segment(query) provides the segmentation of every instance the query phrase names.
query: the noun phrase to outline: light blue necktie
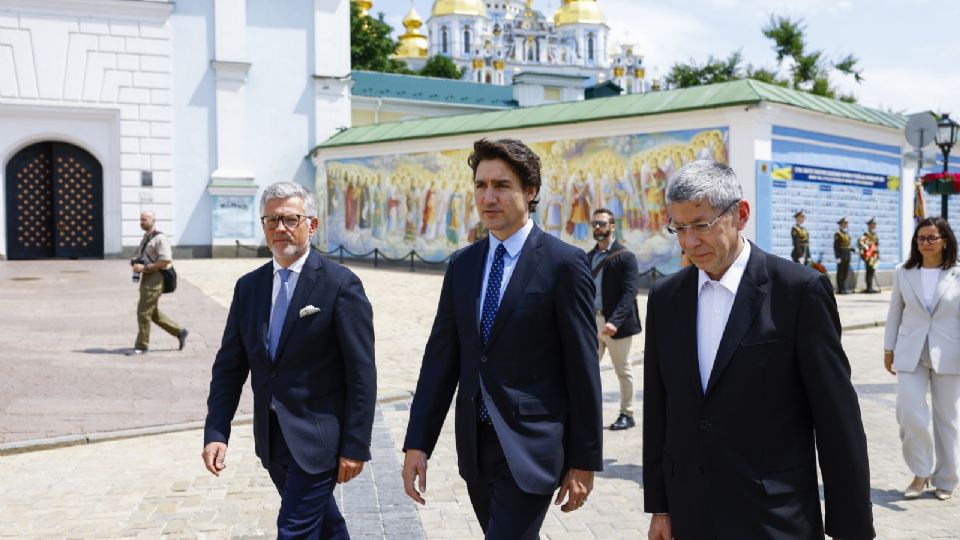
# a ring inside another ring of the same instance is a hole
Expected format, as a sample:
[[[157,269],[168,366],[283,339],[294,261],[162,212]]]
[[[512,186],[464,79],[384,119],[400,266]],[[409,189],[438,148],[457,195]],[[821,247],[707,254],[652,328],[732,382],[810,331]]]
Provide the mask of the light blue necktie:
[[[502,243],[496,248],[494,260],[489,273],[487,285],[482,306],[481,321],[481,334],[484,345],[489,340],[499,303],[504,267],[504,255],[507,251]],[[480,423],[490,423],[490,417],[481,391],[478,398],[478,416]]]
[[[276,360],[276,354],[282,332],[284,321],[289,305],[288,282],[291,273],[291,269],[280,269],[279,273],[281,281],[278,293],[273,308],[271,316],[271,321],[268,336],[268,344],[270,357],[272,361]]]

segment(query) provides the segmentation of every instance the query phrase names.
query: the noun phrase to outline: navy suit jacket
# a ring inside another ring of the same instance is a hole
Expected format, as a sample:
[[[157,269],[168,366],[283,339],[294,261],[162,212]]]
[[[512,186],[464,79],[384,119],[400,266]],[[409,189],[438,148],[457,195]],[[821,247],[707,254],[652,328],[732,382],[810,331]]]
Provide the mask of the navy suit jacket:
[[[445,275],[433,329],[427,343],[409,421],[404,447],[432,453],[457,386],[455,425],[460,475],[469,483],[478,479],[477,414],[476,398],[481,378],[503,422],[497,431],[514,480],[521,489],[529,493],[548,494],[557,488],[567,468],[597,471],[602,470],[601,394],[597,353],[597,336],[593,308],[594,286],[584,252],[534,228],[527,239],[501,301],[487,345],[482,344],[478,318],[481,284],[490,239],[481,240],[453,254]]]
[[[229,441],[231,425],[246,377],[250,374],[254,400],[254,429],[256,452],[265,467],[270,465],[270,436],[269,412],[272,404],[288,447],[297,464],[308,473],[316,474],[337,467],[339,457],[368,461],[376,397],[376,380],[372,310],[359,279],[347,269],[311,251],[299,276],[283,326],[275,362],[271,361],[266,344],[271,306],[273,275],[272,261],[239,279],[236,285],[220,348],[213,366],[203,444]],[[300,309],[312,305],[321,311],[299,318]]]
[[[824,533],[816,467],[819,456],[826,510],[826,534],[846,539],[874,538],[866,441],[857,396],[850,379],[850,366],[841,344],[840,322],[830,281],[814,270],[764,252],[753,245],[704,393],[700,380],[697,343],[698,269],[692,265],[656,283],[648,300],[644,365],[643,465],[645,512],[670,513],[675,538],[766,539],[823,539]]]

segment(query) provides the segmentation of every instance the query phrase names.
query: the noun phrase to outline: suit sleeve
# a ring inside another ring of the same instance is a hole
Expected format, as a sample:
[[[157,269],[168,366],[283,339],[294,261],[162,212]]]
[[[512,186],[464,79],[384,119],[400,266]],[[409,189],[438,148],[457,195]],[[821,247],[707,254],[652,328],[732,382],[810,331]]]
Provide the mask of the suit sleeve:
[[[644,355],[643,418],[642,461],[644,496],[644,511],[648,513],[669,513],[663,468],[663,449],[665,444],[666,424],[666,391],[660,371],[659,358],[657,353],[655,311],[656,300],[655,286],[650,292],[647,305]]]
[[[839,233],[835,233],[833,246],[834,250],[834,254],[836,259],[841,259],[840,248],[840,237]]]
[[[816,442],[824,488],[825,510],[825,530],[827,535],[847,539],[874,539],[867,446],[857,395],[850,380],[851,368],[841,344],[841,325],[831,285],[825,276],[819,275],[811,278],[806,285],[806,291],[801,300],[797,331],[797,354],[799,370],[811,410],[816,436]]]
[[[460,362],[460,346],[454,310],[453,293],[453,275],[455,271],[455,259],[452,259],[445,274],[433,327],[425,349],[417,385],[412,404],[403,449],[415,449],[425,451],[428,457],[432,455],[459,380]]]
[[[235,414],[249,370],[248,360],[241,336],[239,314],[241,308],[240,293],[241,283],[237,282],[224,330],[221,344],[212,368],[212,376],[207,404],[208,409],[204,432],[204,445],[214,442],[228,443],[231,430],[231,422]]]
[[[594,311],[595,286],[589,268],[586,256],[583,252],[578,252],[564,261],[557,278],[556,308],[566,380],[569,409],[566,456],[567,466],[581,470],[602,471],[602,397],[599,372],[598,341]]]
[[[898,336],[899,329],[901,324],[905,303],[900,289],[899,280],[901,269],[899,267],[894,271],[891,292],[891,297],[886,320],[884,334],[884,350],[895,350]]]
[[[372,309],[359,278],[351,273],[342,285],[336,299],[334,324],[341,354],[344,362],[345,394],[346,403],[341,437],[340,456],[351,460],[367,461],[371,459],[370,449],[372,429],[375,413],[377,386],[377,379],[375,363],[375,343]]]
[[[618,256],[621,267],[622,288],[621,293],[614,311],[608,321],[619,329],[623,323],[633,316],[633,310],[636,300],[636,296],[639,279],[639,273],[637,260],[635,254],[630,251],[626,251]]]

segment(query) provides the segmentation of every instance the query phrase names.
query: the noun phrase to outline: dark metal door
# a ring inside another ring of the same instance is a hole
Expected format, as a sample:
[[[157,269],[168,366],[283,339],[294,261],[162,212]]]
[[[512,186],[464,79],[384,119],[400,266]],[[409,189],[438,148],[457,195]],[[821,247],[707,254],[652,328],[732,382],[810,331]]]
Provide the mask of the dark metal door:
[[[92,155],[76,146],[65,143],[45,142],[32,145],[17,153],[8,163],[6,170],[6,180],[8,259],[60,258],[101,258],[103,253],[102,186],[102,167]]]

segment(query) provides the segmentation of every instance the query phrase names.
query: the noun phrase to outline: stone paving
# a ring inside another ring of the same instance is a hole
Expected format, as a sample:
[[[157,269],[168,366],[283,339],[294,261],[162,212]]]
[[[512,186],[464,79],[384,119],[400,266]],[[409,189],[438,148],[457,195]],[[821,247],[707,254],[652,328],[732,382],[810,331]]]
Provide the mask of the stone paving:
[[[263,262],[254,260],[178,262],[183,288],[163,301],[172,316],[191,328],[191,340],[184,352],[158,350],[176,346],[171,337],[157,335],[152,355],[134,360],[115,353],[132,343],[136,294],[122,261],[0,263],[0,434],[5,442],[202,419],[210,367],[235,277]],[[203,469],[199,455],[203,432],[196,429],[0,456],[0,538],[268,538],[274,536],[278,496],[253,453],[251,427],[246,424],[235,427],[225,472],[217,479]],[[380,404],[374,430],[374,459],[359,478],[336,493],[354,539],[482,538],[456,467],[452,426],[448,421],[428,471],[427,505],[419,508],[403,494],[399,476],[402,438],[408,415],[409,398]],[[845,331],[844,344],[851,361],[870,448],[872,493],[878,538],[960,538],[960,501],[937,502],[930,494],[917,501],[902,501],[901,492],[911,477],[902,462],[894,415],[895,381],[881,366],[882,327]],[[435,305],[440,275],[357,268],[374,306],[381,391],[397,398],[412,389]],[[550,510],[541,535],[544,539],[645,538],[648,517],[642,511],[641,426],[628,431],[605,433],[605,470],[599,474],[589,504],[572,515]],[[846,327],[868,326],[885,317],[887,294],[839,296],[841,316]],[[606,359],[603,364],[604,421],[615,419],[618,402],[615,377]],[[641,343],[636,342],[632,356],[640,380]],[[11,281],[18,277],[41,277],[32,281]]]

